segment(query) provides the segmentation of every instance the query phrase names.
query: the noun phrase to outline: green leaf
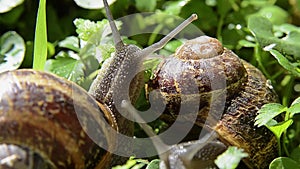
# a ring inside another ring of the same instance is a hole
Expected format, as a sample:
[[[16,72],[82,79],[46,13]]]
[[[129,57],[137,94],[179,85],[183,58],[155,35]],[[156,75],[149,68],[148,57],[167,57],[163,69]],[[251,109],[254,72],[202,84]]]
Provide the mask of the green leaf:
[[[85,41],[88,41],[90,37],[99,31],[101,33],[100,35],[101,35],[103,31],[104,27],[104,26],[108,24],[108,20],[104,19],[101,21],[95,22],[85,19],[78,18],[74,20],[74,24],[76,27],[76,33],[77,33],[79,38]],[[101,36],[99,38],[100,40]]]
[[[160,160],[159,159],[155,159],[151,161],[146,168],[147,169],[159,169]]]
[[[45,63],[47,58],[47,36],[46,17],[46,0],[40,0],[39,2],[39,6],[38,11],[36,25],[35,33],[34,46],[34,52],[33,69],[38,70],[44,70]]]
[[[300,69],[295,65],[290,62],[289,61],[288,59],[276,50],[272,49],[274,50],[270,50],[270,53],[277,59],[278,63],[282,66],[287,70],[289,71],[294,75],[300,77]]]
[[[260,113],[256,116],[255,121],[256,119],[255,126],[256,124],[259,128],[260,127],[267,124],[267,123],[275,117],[280,114],[286,110],[286,107],[278,103],[270,103],[262,106],[260,110],[257,112]]]
[[[235,169],[238,165],[242,158],[249,156],[247,155],[249,154],[245,153],[243,149],[240,149],[236,147],[230,146],[225,152],[218,156],[216,160],[215,159],[215,164],[221,169]]]
[[[21,64],[24,58],[25,54],[25,43],[22,37],[15,32],[13,31],[9,31],[11,32],[7,32],[0,37],[0,72],[3,72],[9,70],[14,70],[18,68]]]
[[[274,3],[274,1],[266,0],[243,0],[241,3],[241,5],[242,7],[253,6],[257,8],[260,8],[266,6],[275,4]]]
[[[296,105],[294,104],[299,104],[300,102],[300,97],[297,98],[292,102],[291,106]]]
[[[178,14],[182,11],[180,10],[191,0],[180,0],[171,2],[170,1],[165,3],[165,11],[167,14],[174,15],[180,15]]]
[[[269,5],[271,6],[266,6],[261,9],[260,10],[257,14],[258,14],[269,19],[272,23],[272,24],[279,25],[287,22],[288,21],[288,17],[289,15],[286,11],[279,7],[275,5]]]
[[[290,156],[291,158],[299,163],[300,163],[300,147],[299,146],[295,148],[294,148],[291,153]]]
[[[101,20],[96,22],[85,19],[78,18],[73,21],[73,22],[76,27],[76,31],[78,35],[78,37],[82,40],[97,46],[100,45],[101,42],[106,42],[103,44],[110,43],[107,41],[112,41],[111,34],[111,29],[107,29],[109,28],[108,20],[106,19]],[[116,21],[118,22],[115,22],[118,29],[120,29],[122,23],[120,21]]]
[[[147,12],[151,12],[155,10],[157,2],[156,4],[156,1],[158,0],[135,0],[136,6],[139,11]]]
[[[99,9],[104,7],[103,1],[101,0],[96,0],[98,1],[92,0],[74,0],[77,5],[83,8],[88,9]],[[115,2],[117,0],[107,0],[107,1],[109,5]]]
[[[68,36],[70,37],[67,37],[63,40],[58,43],[58,46],[64,48],[72,50],[76,52],[79,52],[80,51],[79,46],[79,39],[77,37],[73,36]]]
[[[218,13],[222,16],[225,16],[232,8],[230,4],[229,6],[230,2],[227,0],[217,0]]]
[[[291,118],[292,117],[296,114],[300,113],[300,103],[299,102],[297,103],[298,102],[293,102],[293,105],[292,103],[291,108],[290,106],[288,110],[291,114]]]
[[[285,38],[281,39],[277,38],[273,33],[273,26],[271,22],[266,18],[261,16],[253,15],[249,17],[248,22],[248,27],[259,43],[263,48],[270,45],[274,45],[274,49],[278,50],[281,54],[282,53],[289,55],[292,55],[296,57],[300,57],[300,41],[298,40],[300,36],[300,33],[295,31],[289,33]]]
[[[130,157],[128,161],[127,160],[126,164],[122,165],[117,165],[119,166],[112,167],[112,169],[140,169],[144,167],[148,162],[148,161],[140,159],[135,159],[134,157]]]
[[[286,157],[279,157],[275,159],[270,163],[269,169],[293,169],[300,168],[300,167],[299,163],[298,163],[290,158]]]
[[[286,23],[279,25],[274,25],[274,31],[278,31],[283,33],[288,34],[293,31],[295,31],[300,32],[300,28],[294,25]]]
[[[24,0],[0,0],[0,13],[4,13],[9,11],[15,7],[23,3]]]
[[[278,123],[274,120],[270,121],[266,126],[267,128],[273,132],[276,137],[276,138],[280,138],[283,132],[285,132],[289,126],[292,126],[290,125],[294,122],[292,121],[294,120],[290,119],[289,120]]]
[[[47,60],[45,68],[45,70],[53,73],[65,78],[78,84],[80,84],[84,79],[84,65],[80,60],[76,60],[72,58],[68,57],[57,57],[57,59],[51,59]]]
[[[244,47],[254,47],[257,45],[255,43],[247,41],[248,40],[240,40],[238,43],[239,46]]]

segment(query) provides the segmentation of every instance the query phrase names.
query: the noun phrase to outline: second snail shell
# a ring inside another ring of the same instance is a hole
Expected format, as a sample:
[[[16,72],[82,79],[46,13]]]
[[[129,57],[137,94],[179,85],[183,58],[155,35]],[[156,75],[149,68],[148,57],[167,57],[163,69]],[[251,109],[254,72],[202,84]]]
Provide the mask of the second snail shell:
[[[217,132],[220,140],[227,146],[231,145],[239,147],[245,150],[249,156],[242,161],[250,168],[266,168],[271,161],[276,157],[278,149],[275,136],[265,127],[257,128],[254,124],[258,111],[264,104],[272,102],[277,102],[278,99],[269,82],[259,70],[247,62],[239,58],[236,54],[224,47],[217,39],[206,36],[202,36],[195,39],[189,40],[179,47],[173,56],[165,60],[157,69],[153,79],[149,81],[147,91],[149,93],[154,90],[160,91],[156,97],[163,99],[166,107],[162,116],[163,120],[167,119],[168,122],[173,123],[178,116],[182,104],[189,104],[194,107],[197,102],[199,107],[195,121],[196,125],[208,128]],[[194,119],[190,119],[190,114],[196,112],[184,112],[180,118],[194,123]],[[221,94],[219,98],[212,96],[217,93]],[[218,101],[222,96],[224,100]],[[193,91],[196,87],[197,92]]]

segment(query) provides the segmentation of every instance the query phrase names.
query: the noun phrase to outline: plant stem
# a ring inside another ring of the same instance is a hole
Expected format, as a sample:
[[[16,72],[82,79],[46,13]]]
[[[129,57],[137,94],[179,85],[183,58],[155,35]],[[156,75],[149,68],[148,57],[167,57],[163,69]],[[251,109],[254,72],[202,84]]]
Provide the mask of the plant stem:
[[[281,141],[280,136],[278,139],[277,137],[278,148],[278,152],[279,156],[282,156],[281,145]]]
[[[289,105],[290,100],[294,84],[294,80],[295,80],[294,76],[291,76],[290,79],[285,88],[285,92],[283,93],[282,100],[282,105],[286,106]]]
[[[266,77],[268,79],[272,79],[272,78],[266,70],[262,62],[261,54],[261,50],[258,43],[256,43],[256,46],[254,48],[254,58],[255,56],[257,63],[258,61],[258,65],[261,70]]]
[[[225,16],[221,15],[218,23],[217,32],[217,38],[222,44],[222,29],[224,22],[224,17]]]

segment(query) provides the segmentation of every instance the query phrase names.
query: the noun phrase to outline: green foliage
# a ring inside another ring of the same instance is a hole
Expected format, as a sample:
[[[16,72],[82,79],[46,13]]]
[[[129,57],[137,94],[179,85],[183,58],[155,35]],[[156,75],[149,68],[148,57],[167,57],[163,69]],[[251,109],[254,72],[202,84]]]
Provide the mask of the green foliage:
[[[298,163],[290,158],[284,157],[280,157],[275,159],[271,162],[269,169],[270,168],[271,169],[293,169],[300,168],[300,163]]]
[[[70,36],[63,40],[58,43],[58,47],[64,49],[55,55],[55,59],[47,59],[45,70],[49,71],[70,80],[82,85],[87,89],[92,80],[95,76],[94,71],[99,67],[99,63],[101,63],[111,55],[115,50],[111,39],[111,35],[107,28],[109,22],[105,19],[101,21],[95,22],[89,20],[81,19],[75,19],[74,24],[76,27],[76,32],[78,33],[78,37]],[[118,22],[119,28],[121,24]]]
[[[215,159],[215,164],[221,169],[235,169],[238,165],[242,158],[244,158],[248,156],[248,154],[244,152],[244,150],[236,147],[230,146],[225,152],[218,156],[216,160]]]
[[[156,159],[149,162],[149,161],[142,159],[137,159],[133,157],[130,157],[128,161],[123,165],[119,165],[112,168],[113,169],[145,169],[143,168],[148,169],[159,169],[159,163],[160,161]]]
[[[296,147],[292,148],[291,153],[290,152],[286,147],[288,147],[288,144],[291,144],[293,138],[288,138],[286,134],[288,130],[288,128],[292,125],[294,121],[296,121],[295,115],[300,113],[300,97],[299,97],[293,101],[290,107],[287,107],[280,104],[276,103],[265,104],[259,111],[259,115],[256,118],[255,126],[256,125],[261,126],[265,126],[271,130],[277,138],[279,146],[279,155],[282,156],[283,154],[281,151],[281,144],[283,148],[284,146],[285,154],[287,155],[291,154],[290,157],[280,157],[276,159],[270,164],[270,168],[288,168],[296,165],[300,166],[299,159],[300,158],[296,156],[300,154],[299,149],[299,147]],[[284,119],[285,120],[277,122],[276,117],[280,115],[284,115]],[[283,141],[285,142],[281,142],[281,137]],[[296,160],[296,161],[293,160],[296,157]]]

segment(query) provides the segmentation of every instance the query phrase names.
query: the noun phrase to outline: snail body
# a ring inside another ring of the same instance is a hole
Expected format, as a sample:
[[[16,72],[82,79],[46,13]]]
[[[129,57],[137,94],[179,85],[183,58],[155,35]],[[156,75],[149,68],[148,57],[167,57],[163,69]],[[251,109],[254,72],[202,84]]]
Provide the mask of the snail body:
[[[162,116],[163,120],[173,123],[178,118],[187,121],[195,122],[196,125],[207,128],[217,133],[220,141],[227,146],[233,145],[242,148],[248,153],[249,157],[244,159],[245,164],[250,168],[267,168],[268,164],[276,157],[278,150],[276,139],[274,135],[265,127],[257,128],[254,124],[257,113],[261,106],[267,103],[273,102],[277,102],[277,96],[269,83],[259,70],[247,62],[241,59],[231,51],[223,47],[221,43],[216,39],[206,36],[202,36],[195,39],[186,41],[182,46],[177,49],[173,57],[167,58],[157,69],[152,80],[149,81],[147,91],[159,90],[160,92],[155,97],[163,98],[166,108]],[[183,104],[188,105],[195,106],[194,101],[199,107],[196,119],[191,119],[193,112],[185,112],[179,115],[180,108]]]

